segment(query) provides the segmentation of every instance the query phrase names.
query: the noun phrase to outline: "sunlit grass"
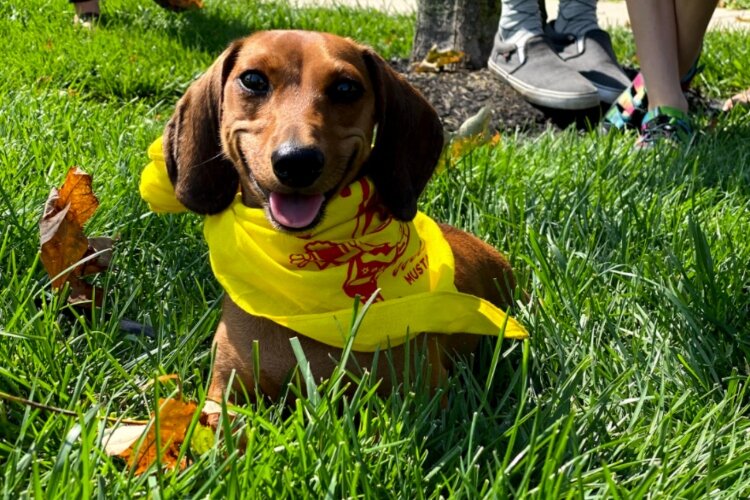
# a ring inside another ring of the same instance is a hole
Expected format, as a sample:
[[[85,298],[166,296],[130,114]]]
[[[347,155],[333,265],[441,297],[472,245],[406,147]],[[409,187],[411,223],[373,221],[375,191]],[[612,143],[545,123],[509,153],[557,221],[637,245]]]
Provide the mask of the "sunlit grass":
[[[376,382],[364,376],[354,397],[343,399],[334,381],[318,386],[319,397],[299,399],[292,407],[262,400],[223,425],[234,430],[182,471],[132,476],[124,463],[101,453],[105,416],[141,418],[153,410],[155,392],[140,388],[156,375],[178,373],[188,399],[203,400],[210,367],[210,339],[218,319],[221,290],[211,275],[197,216],[151,216],[137,194],[137,181],[149,143],[158,135],[179,96],[231,39],[260,28],[294,27],[334,31],[373,45],[387,57],[408,55],[413,19],[352,10],[292,9],[285,5],[210,0],[203,11],[174,15],[145,0],[103,2],[105,21],[93,33],[72,29],[72,7],[56,0],[0,3],[0,32],[5,40],[0,91],[0,391],[79,413],[76,418],[0,401],[0,490],[5,497],[169,496],[354,497],[595,497],[738,498],[750,495],[748,397],[750,340],[750,114],[739,108],[710,127],[706,115],[698,120],[706,131],[692,149],[633,152],[633,137],[564,131],[532,137],[506,137],[453,162],[430,183],[421,204],[430,215],[469,230],[508,254],[522,286],[532,295],[532,306],[518,313],[532,335],[527,343],[485,341],[471,368],[462,364],[451,379],[446,410],[416,382],[385,400],[373,394]],[[83,319],[54,295],[38,260],[38,220],[50,187],[59,184],[71,164],[91,172],[101,205],[86,231],[118,237],[112,270],[100,279],[107,292],[103,307],[93,318]],[[750,85],[746,39],[738,33],[710,33],[697,86],[709,98],[725,97]],[[120,331],[122,318],[153,326],[154,338]],[[634,53],[625,31],[615,33],[618,54],[627,61]],[[300,388],[313,382],[298,376]]]

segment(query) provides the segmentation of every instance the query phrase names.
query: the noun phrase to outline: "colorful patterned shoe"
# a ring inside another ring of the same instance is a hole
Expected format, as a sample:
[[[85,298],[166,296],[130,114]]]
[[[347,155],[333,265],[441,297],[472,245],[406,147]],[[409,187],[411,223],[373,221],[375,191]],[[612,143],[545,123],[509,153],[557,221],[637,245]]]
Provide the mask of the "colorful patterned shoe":
[[[635,144],[636,148],[651,148],[656,142],[663,141],[667,141],[674,144],[689,144],[694,134],[689,118],[686,113],[676,108],[665,106],[655,108],[644,115],[640,132],[640,136]]]
[[[604,116],[602,123],[603,128],[607,131],[613,128],[619,130],[630,128],[638,128],[643,118],[647,111],[648,103],[643,74],[639,72],[630,85],[615,101]]]
[[[602,126],[605,131],[613,129],[619,130],[628,129],[639,129],[648,110],[648,98],[643,75],[639,72],[631,84],[617,99],[609,109],[602,120]],[[695,76],[702,70],[702,66],[698,66],[698,60],[696,60],[687,73],[681,80],[681,84],[683,91],[687,90]]]

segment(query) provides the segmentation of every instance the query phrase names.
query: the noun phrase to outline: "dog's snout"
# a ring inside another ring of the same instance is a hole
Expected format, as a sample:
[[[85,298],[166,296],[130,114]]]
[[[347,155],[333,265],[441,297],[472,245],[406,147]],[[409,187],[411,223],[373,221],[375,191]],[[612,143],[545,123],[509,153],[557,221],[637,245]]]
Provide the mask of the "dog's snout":
[[[285,185],[298,188],[309,186],[319,177],[322,172],[324,164],[324,155],[318,148],[312,147],[304,147],[296,144],[286,143],[273,152],[271,159],[274,172],[279,181]]]

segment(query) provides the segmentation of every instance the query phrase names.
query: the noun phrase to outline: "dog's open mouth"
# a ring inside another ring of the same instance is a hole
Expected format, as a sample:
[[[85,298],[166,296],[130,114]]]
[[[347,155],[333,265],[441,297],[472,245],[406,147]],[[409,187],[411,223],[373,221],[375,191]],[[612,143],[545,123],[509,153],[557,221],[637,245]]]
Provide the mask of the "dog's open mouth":
[[[277,223],[287,228],[294,229],[304,229],[315,223],[321,212],[325,199],[323,194],[306,195],[297,193],[292,193],[288,194],[276,192],[271,192],[269,196],[269,208],[270,214]]]

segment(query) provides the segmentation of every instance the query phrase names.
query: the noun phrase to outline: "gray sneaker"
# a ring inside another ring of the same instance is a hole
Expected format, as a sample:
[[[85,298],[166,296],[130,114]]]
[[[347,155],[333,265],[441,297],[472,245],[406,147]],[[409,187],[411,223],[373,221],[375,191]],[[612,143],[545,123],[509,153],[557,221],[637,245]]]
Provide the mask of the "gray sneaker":
[[[503,42],[498,33],[487,65],[491,71],[521,94],[525,99],[534,104],[554,109],[577,110],[592,108],[599,105],[599,95],[597,89],[577,71],[561,60],[549,44],[544,34],[533,36],[518,44]]]
[[[614,102],[619,96],[630,84],[630,80],[619,65],[613,50],[609,34],[605,31],[599,29],[591,30],[580,36],[576,37],[572,35],[562,34],[552,35],[548,27],[548,34],[550,42],[560,58],[573,69],[577,71],[594,85],[599,93],[600,100],[608,104]]]

